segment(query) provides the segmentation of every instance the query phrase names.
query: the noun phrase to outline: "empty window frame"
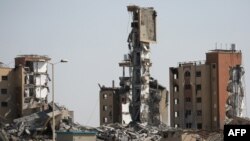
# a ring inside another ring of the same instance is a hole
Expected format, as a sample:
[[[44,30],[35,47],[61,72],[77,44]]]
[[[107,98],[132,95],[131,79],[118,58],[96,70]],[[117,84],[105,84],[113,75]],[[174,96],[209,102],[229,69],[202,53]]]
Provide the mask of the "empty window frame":
[[[175,68],[171,69],[171,70],[173,74],[174,79],[178,79],[178,69],[176,68]]]
[[[174,79],[178,79],[178,74],[176,73],[172,74],[174,75]]]
[[[196,87],[197,92],[199,90],[201,90],[201,84],[197,84]]]
[[[197,129],[202,129],[202,123],[198,123],[197,125]]]
[[[107,123],[108,122],[108,118],[106,117],[104,117],[103,120],[104,123]]]
[[[189,115],[191,115],[191,110],[186,110],[186,113]]]
[[[104,93],[103,96],[104,99],[107,99],[108,98],[108,94],[106,93]]]
[[[178,85],[174,85],[174,92],[178,92],[179,90],[179,86]]]
[[[8,80],[8,76],[2,76],[2,80]]]
[[[122,103],[125,104],[126,104],[127,101],[125,97],[122,97],[121,100]]]
[[[179,117],[179,112],[177,110],[175,113],[175,117]]]
[[[201,77],[201,71],[196,71],[196,77]]]
[[[7,89],[3,88],[2,90],[1,88],[1,94],[7,94]]]
[[[175,97],[174,102],[175,105],[179,104],[179,100],[180,99],[176,98]]]
[[[185,112],[185,116],[186,118],[191,115],[191,110],[186,110]]]
[[[216,64],[212,64],[212,68],[215,69],[216,68]]]
[[[103,106],[103,111],[107,111],[108,110],[108,106],[106,105]]]
[[[8,107],[8,103],[6,102],[1,102],[1,107]]]
[[[202,98],[201,97],[197,97],[196,100],[197,103],[201,103],[202,102]]]
[[[191,75],[192,74],[188,71],[187,70],[184,74],[185,77],[190,77]]]
[[[192,127],[192,123],[186,123],[186,128],[191,128]]]

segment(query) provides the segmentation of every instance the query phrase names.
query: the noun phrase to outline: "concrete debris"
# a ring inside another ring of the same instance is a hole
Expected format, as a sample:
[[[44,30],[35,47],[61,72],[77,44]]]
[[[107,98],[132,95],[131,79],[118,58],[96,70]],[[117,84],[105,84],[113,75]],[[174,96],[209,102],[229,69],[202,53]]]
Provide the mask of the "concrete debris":
[[[161,141],[163,137],[164,133],[172,130],[179,131],[176,129],[165,126],[162,125],[158,127],[151,126],[144,124],[131,124],[127,126],[125,126],[117,123],[115,124],[110,124],[106,126],[102,126],[97,129],[98,131],[97,136],[97,141]]]
[[[98,128],[97,127],[96,141],[196,141],[200,140],[205,141],[223,141],[223,131],[209,132],[210,131],[200,130],[195,130],[193,129],[185,130],[178,128],[174,128],[167,126],[164,124],[157,126],[148,125],[144,123],[145,124],[130,124],[127,126],[120,124],[116,123],[114,124],[104,125]]]
[[[51,140],[52,138],[52,104],[48,104],[49,108],[48,109],[44,111],[38,112],[16,119],[14,119],[12,123],[8,124],[5,124],[1,123],[2,128],[1,126],[0,136],[0,140],[7,141],[11,140],[15,141],[19,141],[19,140],[23,141],[30,140],[28,141],[47,140]],[[73,118],[72,112],[61,106],[55,105],[55,125],[56,131],[91,131],[95,130],[95,129],[88,127],[80,126],[82,125],[73,122]]]

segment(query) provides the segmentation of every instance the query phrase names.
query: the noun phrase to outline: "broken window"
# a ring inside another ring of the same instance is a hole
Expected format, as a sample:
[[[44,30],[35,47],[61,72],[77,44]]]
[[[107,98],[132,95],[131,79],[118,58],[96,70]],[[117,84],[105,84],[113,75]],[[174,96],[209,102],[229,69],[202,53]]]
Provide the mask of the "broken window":
[[[190,97],[186,97],[185,100],[185,102],[191,102],[191,98]]]
[[[106,99],[108,98],[108,94],[104,93],[106,94],[103,94],[103,98]]]
[[[201,85],[199,84],[196,85],[196,90],[201,90]]]
[[[108,110],[108,106],[104,105],[103,107],[103,111],[107,111]]]
[[[202,129],[202,123],[198,123],[197,126],[198,129]]]
[[[106,117],[104,117],[103,120],[104,123],[107,123],[108,122],[108,118]]]
[[[178,70],[179,69],[173,68],[171,70],[173,74],[174,79],[178,79]]]
[[[201,110],[197,110],[197,116],[202,116],[202,111]]]
[[[174,92],[178,92],[179,90],[179,89],[178,85],[175,85],[174,88]]]
[[[179,104],[179,99],[175,98],[174,101],[175,105],[178,104]]]
[[[185,112],[185,116],[186,118],[191,115],[191,110],[186,110]]]
[[[185,77],[190,77],[191,75],[189,71],[186,71],[184,74]]]
[[[2,76],[2,80],[8,80],[8,76]]]
[[[126,99],[127,98],[123,97],[121,98],[121,102],[125,104],[126,103]]]
[[[3,88],[2,90],[1,88],[1,94],[7,94],[7,89]]]
[[[184,90],[188,90],[191,89],[191,85],[189,84],[185,84],[184,88],[186,89]]]
[[[201,71],[196,71],[196,77],[201,77]]]
[[[179,117],[179,112],[176,111],[175,113],[175,117]]]
[[[34,88],[30,88],[29,91],[30,89],[29,93],[29,97],[34,96],[35,92]]]
[[[174,74],[174,79],[178,79],[178,74]]]
[[[214,64],[212,64],[212,68],[215,69],[216,67],[216,65]]]
[[[6,102],[1,102],[1,107],[8,107],[8,103]]]
[[[192,127],[192,123],[186,123],[186,128],[191,128]]]
[[[136,54],[136,64],[139,65],[141,64],[141,60],[139,59],[141,59],[140,55],[141,57],[140,52],[139,52],[137,53]]]
[[[196,98],[196,101],[197,103],[201,103],[202,101],[201,97],[197,97],[199,98]]]

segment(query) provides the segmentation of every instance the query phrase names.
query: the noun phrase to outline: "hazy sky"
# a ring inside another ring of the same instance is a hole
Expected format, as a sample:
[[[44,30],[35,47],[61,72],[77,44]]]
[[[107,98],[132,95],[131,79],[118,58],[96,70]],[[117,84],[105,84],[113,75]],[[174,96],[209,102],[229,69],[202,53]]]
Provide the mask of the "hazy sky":
[[[99,91],[98,82],[102,85],[111,86],[111,81],[115,80],[117,85],[119,84],[118,77],[122,75],[122,70],[117,63],[123,59],[123,54],[128,52],[127,44],[126,40],[130,30],[131,15],[127,12],[126,6],[130,4],[135,4],[141,6],[154,7],[158,14],[157,19],[157,31],[158,43],[151,46],[153,67],[151,69],[151,75],[169,89],[168,81],[169,77],[168,68],[177,66],[177,62],[200,60],[205,60],[205,52],[215,48],[215,43],[218,42],[218,48],[229,48],[230,43],[236,43],[238,49],[243,52],[243,62],[246,72],[245,78],[246,88],[246,93],[250,93],[250,63],[246,61],[250,59],[250,0],[132,0],[29,0],[0,0],[0,61],[5,63],[13,68],[15,55],[26,54],[32,54],[47,55],[52,58],[52,62],[56,62],[63,58],[69,60],[69,63],[56,65],[55,69],[55,97],[57,102],[75,111],[75,121],[85,125],[99,126]],[[247,95],[248,106],[248,115],[250,115],[250,95]]]

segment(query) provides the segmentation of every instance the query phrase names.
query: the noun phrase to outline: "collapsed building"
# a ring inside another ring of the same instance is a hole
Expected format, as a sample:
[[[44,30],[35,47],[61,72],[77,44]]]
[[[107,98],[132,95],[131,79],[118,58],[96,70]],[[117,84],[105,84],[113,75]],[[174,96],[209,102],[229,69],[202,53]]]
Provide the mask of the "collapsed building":
[[[126,141],[130,140],[134,141],[151,140],[157,141],[172,140],[223,140],[222,132],[224,124],[228,121],[234,122],[249,123],[247,119],[238,118],[228,119],[234,113],[239,115],[242,110],[241,106],[243,94],[242,89],[241,82],[235,83],[234,79],[230,79],[229,86],[227,82],[230,78],[238,77],[237,81],[244,72],[239,72],[242,69],[237,68],[238,72],[229,71],[237,76],[228,73],[229,68],[234,68],[241,65],[242,59],[241,51],[235,50],[235,44],[232,44],[231,49],[216,49],[206,53],[206,61],[196,61],[179,63],[177,67],[171,67],[169,72],[170,76],[170,121],[171,127],[163,127],[166,119],[163,115],[167,110],[167,93],[166,88],[162,86],[154,79],[150,75],[150,68],[152,64],[150,58],[150,43],[156,42],[156,34],[155,25],[156,12],[151,8],[141,8],[137,6],[128,6],[128,11],[132,13],[133,20],[131,24],[132,30],[128,38],[128,43],[129,53],[125,55],[123,61],[118,64],[123,68],[123,74],[120,78],[120,87],[100,87],[100,124],[102,125],[98,130],[97,139],[101,141],[117,140]],[[178,138],[169,135],[177,134],[178,137],[188,134],[192,134],[192,138]],[[227,97],[227,86],[229,93],[229,97]],[[165,108],[162,113],[161,107]],[[238,106],[234,106],[236,102]],[[227,103],[227,108],[224,107]]]
[[[120,87],[106,87],[104,86],[100,87],[100,93],[99,97],[100,101],[100,125],[105,125],[109,124],[114,123],[126,124],[126,121],[131,118],[129,114],[129,106],[125,106],[130,104],[127,98],[124,94],[124,86],[123,82],[119,84],[122,86]],[[149,84],[150,86],[150,94],[154,97],[150,99],[149,103],[151,106],[149,110],[154,111],[149,114],[154,114],[149,122],[150,125],[152,125],[167,124],[168,117],[167,112],[167,92],[166,88],[161,85],[155,80],[151,79]],[[123,116],[126,115],[125,117]]]
[[[46,56],[32,55],[21,55],[15,58],[15,68],[4,67],[4,66],[0,68],[1,79],[1,83],[0,85],[1,89],[1,93],[0,97],[1,101],[1,109],[2,109],[0,113],[1,117],[1,121],[5,121],[9,122],[16,118],[17,118],[31,114],[35,112],[41,111],[46,107],[44,107],[47,102],[47,98],[49,91],[48,83],[49,79],[48,70],[48,62],[50,58]]]
[[[150,43],[156,42],[156,11],[152,8],[142,8],[134,5],[127,7],[128,11],[132,13],[133,19],[131,26],[132,29],[128,37],[128,45],[129,53],[124,55],[124,59],[118,64],[123,70],[122,75],[120,78],[120,87],[115,87],[113,82],[113,87],[100,86],[100,123],[102,126],[98,129],[97,140],[119,140],[126,141],[131,140],[135,141],[148,140],[159,140],[162,138],[160,134],[158,126],[163,126],[167,124],[168,120],[167,110],[168,106],[168,94],[166,88],[159,84],[157,80],[150,76],[150,68],[152,65],[150,58]],[[116,123],[114,127],[113,123]]]
[[[49,86],[48,84],[50,80],[48,73],[48,66],[50,62],[50,58],[46,56],[36,55],[21,55],[15,58],[15,67],[11,68],[7,66],[2,63],[0,65],[0,87],[1,91],[0,98],[1,105],[0,116],[0,140],[6,141],[13,140],[52,140],[53,120],[53,114],[55,119],[55,130],[60,132],[87,131],[95,131],[95,129],[85,127],[78,124],[74,123],[74,113],[66,108],[62,106],[55,104],[54,109],[52,104],[48,102]]]
[[[133,20],[131,24],[132,29],[128,37],[128,43],[129,53],[124,55],[124,60],[119,63],[119,65],[123,70],[123,74],[120,78],[120,87],[116,88],[111,88],[101,87],[100,94],[100,124],[116,123],[114,122],[125,124],[141,122],[146,124],[153,125],[158,125],[162,123],[167,123],[167,92],[166,88],[159,84],[155,79],[150,76],[150,68],[152,65],[150,58],[150,43],[156,42],[156,11],[152,8],[141,8],[137,6],[128,6],[128,11],[132,13],[133,17]],[[109,99],[108,96],[113,96]],[[111,108],[111,113],[109,108]]]

